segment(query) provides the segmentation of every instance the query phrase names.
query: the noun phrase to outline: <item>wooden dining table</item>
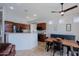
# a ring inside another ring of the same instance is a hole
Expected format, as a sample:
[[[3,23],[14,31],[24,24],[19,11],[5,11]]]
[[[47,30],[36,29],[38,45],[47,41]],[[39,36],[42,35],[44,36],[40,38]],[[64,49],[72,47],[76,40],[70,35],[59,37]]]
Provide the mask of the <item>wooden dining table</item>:
[[[78,56],[79,54],[79,45],[77,44],[78,43],[73,40],[69,40],[60,38],[48,38],[44,41],[51,43],[56,42],[60,42],[65,46],[67,46],[71,48],[76,48],[78,49],[77,53],[78,51]],[[72,51],[71,53],[73,53]],[[68,51],[68,50],[67,49],[67,51]],[[73,49],[73,51],[74,51],[74,50]],[[68,53],[67,54],[68,56]]]
[[[52,43],[56,41],[56,42],[59,42],[60,41],[63,45],[70,46],[70,47],[79,48],[79,45],[74,40],[61,39],[61,38],[49,38],[45,40],[47,42],[52,42]],[[58,41],[58,40],[60,40]]]

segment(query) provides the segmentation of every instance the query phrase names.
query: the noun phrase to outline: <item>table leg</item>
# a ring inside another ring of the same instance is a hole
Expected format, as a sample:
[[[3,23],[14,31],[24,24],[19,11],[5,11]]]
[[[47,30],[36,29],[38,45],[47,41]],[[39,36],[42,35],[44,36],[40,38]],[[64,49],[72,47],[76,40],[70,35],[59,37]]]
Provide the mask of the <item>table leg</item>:
[[[50,42],[46,42],[46,50],[48,53],[49,50]]]
[[[74,52],[73,47],[69,47],[71,48],[71,56],[74,56]]]
[[[70,47],[68,45],[67,48],[67,56],[69,56]]]

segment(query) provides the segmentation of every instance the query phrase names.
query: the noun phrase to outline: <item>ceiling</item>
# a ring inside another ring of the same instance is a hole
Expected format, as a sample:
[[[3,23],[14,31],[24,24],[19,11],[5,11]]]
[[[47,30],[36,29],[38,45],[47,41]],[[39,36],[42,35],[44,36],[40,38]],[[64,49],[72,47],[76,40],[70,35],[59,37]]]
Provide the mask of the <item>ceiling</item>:
[[[3,3],[1,4],[0,2],[0,7],[2,7],[3,5],[5,12],[6,10],[7,16],[9,13],[9,17],[11,15],[13,15],[26,21],[39,21],[44,20],[44,21],[56,19],[60,19],[61,17],[65,17],[63,18],[68,17],[72,17],[77,15],[78,17],[79,13],[79,7],[69,11],[64,14],[66,15],[62,16],[58,13],[51,13],[51,11],[56,10],[58,11],[61,10],[61,6],[60,3]],[[74,5],[78,5],[79,6],[79,4],[75,3],[65,3],[64,5],[64,9],[66,9]],[[15,8],[12,10],[8,7],[12,6]],[[35,14],[38,16],[33,16]],[[26,17],[31,17],[29,18]]]

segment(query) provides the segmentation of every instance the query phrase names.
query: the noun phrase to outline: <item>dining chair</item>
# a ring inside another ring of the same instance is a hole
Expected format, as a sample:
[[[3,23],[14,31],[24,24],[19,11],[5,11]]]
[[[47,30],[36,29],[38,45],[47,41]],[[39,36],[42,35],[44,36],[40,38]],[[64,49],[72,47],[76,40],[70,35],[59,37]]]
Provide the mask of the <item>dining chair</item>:
[[[73,49],[76,54],[76,56],[79,56],[79,48],[75,48],[75,46]],[[77,41],[76,42],[79,46],[79,41]]]
[[[47,52],[52,49],[52,44],[54,43],[50,42],[46,42],[46,47],[45,48]]]
[[[61,42],[54,42],[53,45],[53,57],[58,50],[60,52],[60,56],[64,55],[63,54],[63,46]]]

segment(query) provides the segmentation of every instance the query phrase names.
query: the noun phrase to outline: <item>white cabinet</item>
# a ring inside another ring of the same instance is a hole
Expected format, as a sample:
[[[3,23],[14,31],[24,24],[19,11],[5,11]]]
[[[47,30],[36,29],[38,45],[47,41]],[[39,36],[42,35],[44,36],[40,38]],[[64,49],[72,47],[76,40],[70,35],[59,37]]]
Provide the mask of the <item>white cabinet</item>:
[[[16,48],[16,50],[25,50],[34,48],[38,46],[37,34],[35,33],[7,33],[7,38],[9,42],[10,43],[15,44]]]

